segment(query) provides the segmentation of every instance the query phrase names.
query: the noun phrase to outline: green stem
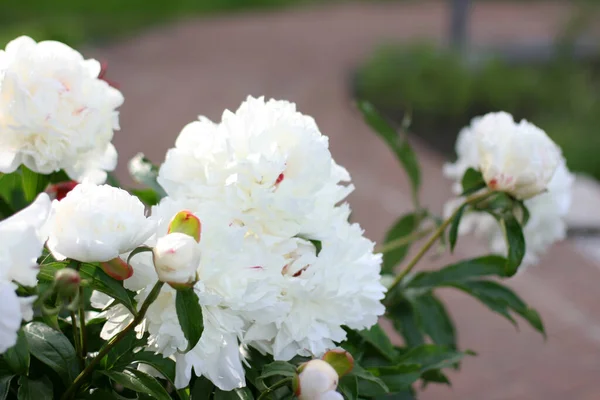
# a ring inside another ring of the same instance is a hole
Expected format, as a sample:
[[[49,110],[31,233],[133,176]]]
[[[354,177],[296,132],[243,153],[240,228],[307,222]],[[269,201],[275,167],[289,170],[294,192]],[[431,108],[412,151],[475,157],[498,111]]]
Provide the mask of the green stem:
[[[375,249],[375,253],[386,253],[397,249],[398,248],[403,247],[416,241],[423,238],[433,231],[433,228],[429,228],[420,231],[414,232],[410,234],[391,241],[384,244]]]
[[[81,358],[83,361],[83,365],[85,368],[85,360],[87,356],[87,336],[86,332],[85,309],[85,300],[82,286],[79,289],[79,320],[80,338],[80,342]]]
[[[77,325],[77,321],[76,316],[74,311],[70,311],[70,315],[72,327],[74,344],[75,344],[76,354],[78,355],[80,368],[83,369],[85,366],[85,362],[84,360],[81,356],[81,343]]]
[[[258,400],[262,400],[267,398],[267,395],[272,394],[275,390],[285,386],[292,381],[292,378],[287,378],[280,381],[269,387],[263,392],[260,395],[257,399]]]
[[[454,219],[463,205],[468,204],[473,205],[481,201],[490,196],[494,192],[484,191],[486,192],[476,193],[466,198],[462,205],[456,208],[450,217],[444,220],[441,225],[437,228],[418,252],[410,261],[407,265],[396,277],[394,281],[387,291],[391,293],[394,288],[407,276],[421,259],[433,245],[444,233],[446,229]]]
[[[164,283],[159,280],[155,285],[150,293],[143,303],[138,313],[130,324],[110,340],[90,362],[76,378],[69,388],[63,395],[61,399],[66,400],[70,399],[75,394],[77,390],[83,383],[88,376],[93,372],[94,368],[106,354],[126,336],[133,329],[142,322],[149,307],[159,294]]]

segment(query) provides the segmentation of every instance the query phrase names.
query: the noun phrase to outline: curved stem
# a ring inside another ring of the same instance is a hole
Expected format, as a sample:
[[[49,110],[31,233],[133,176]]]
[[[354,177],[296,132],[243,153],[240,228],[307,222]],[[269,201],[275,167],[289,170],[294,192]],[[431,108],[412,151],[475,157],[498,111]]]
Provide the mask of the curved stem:
[[[81,348],[81,343],[80,336],[78,330],[77,319],[74,311],[70,311],[71,324],[73,333],[73,339],[77,356],[79,360],[79,365],[82,370],[85,366],[85,360],[81,356],[82,353]]]
[[[464,205],[468,204],[473,205],[481,201],[490,196],[494,192],[484,191],[486,192],[476,193],[466,198],[462,205],[456,208],[450,217],[444,220],[442,224],[437,228],[418,252],[410,261],[407,265],[396,277],[394,281],[387,291],[391,293],[394,288],[406,277],[421,259],[433,245],[444,233],[446,229],[454,219]]]
[[[260,395],[257,399],[258,400],[262,400],[267,398],[267,395],[271,394],[277,389],[285,386],[292,381],[292,378],[287,378],[280,381],[269,387],[263,392]]]
[[[89,375],[93,372],[94,368],[106,354],[143,320],[148,309],[151,304],[157,297],[164,283],[160,281],[158,281],[142,305],[138,313],[130,324],[110,340],[91,361],[76,378],[69,388],[63,395],[61,399],[66,400],[71,398]]]
[[[85,299],[82,286],[79,289],[79,321],[80,337],[80,341],[81,359],[83,360],[83,364],[85,367],[85,360],[87,356],[87,336],[86,332],[85,309]]]
[[[375,253],[386,253],[407,245],[412,243],[415,241],[423,238],[433,231],[434,227],[426,229],[420,231],[414,232],[410,234],[391,241],[382,245],[375,249]]]

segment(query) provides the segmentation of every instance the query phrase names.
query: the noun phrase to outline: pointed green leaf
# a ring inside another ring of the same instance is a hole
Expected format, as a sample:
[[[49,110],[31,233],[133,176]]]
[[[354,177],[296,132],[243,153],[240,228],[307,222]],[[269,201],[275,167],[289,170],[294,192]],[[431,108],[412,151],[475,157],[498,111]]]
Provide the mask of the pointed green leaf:
[[[387,310],[394,327],[397,332],[401,334],[404,339],[405,344],[409,347],[414,347],[423,344],[425,339],[424,334],[420,328],[416,313],[411,303],[406,299],[405,299],[390,306]]]
[[[22,178],[22,182],[23,192],[25,196],[25,199],[28,203],[33,202],[39,193],[43,192],[46,188],[50,180],[50,175],[43,175],[32,171],[23,165],[21,168]]]
[[[389,338],[383,329],[377,324],[368,329],[357,332],[365,341],[371,345],[378,351],[380,355],[389,360],[392,360],[396,357],[397,353],[394,347]]]
[[[201,336],[203,331],[203,319],[202,310],[197,296],[193,288],[185,290],[178,290],[176,296],[176,309],[179,322],[182,330],[188,342],[188,349],[191,349],[195,347]]]
[[[269,377],[276,376],[291,377],[296,374],[296,367],[288,362],[282,361],[275,361],[271,363],[266,365],[265,365],[259,378],[264,380]]]
[[[123,386],[136,392],[143,393],[152,396],[153,399],[162,400],[171,400],[171,397],[161,383],[159,382],[153,377],[143,372],[136,369],[127,369],[121,372],[117,371],[106,371],[100,370],[99,372],[108,377],[115,382]]]
[[[357,400],[359,395],[358,388],[358,380],[356,376],[350,376],[348,375],[341,378],[337,390],[344,395],[346,400]]]
[[[215,390],[214,400],[253,400],[254,398],[251,391],[245,387],[243,388],[235,389],[231,391],[223,391],[219,389]]]
[[[23,330],[19,330],[16,345],[6,351],[3,356],[8,365],[15,374],[22,375],[27,375],[29,369],[30,361],[29,347]]]
[[[141,253],[148,252],[152,252],[152,248],[151,248],[147,246],[140,246],[131,251],[131,252],[127,258],[127,264],[130,264],[131,259],[136,255]]]
[[[52,382],[50,380],[46,375],[40,379],[34,380],[22,375],[19,379],[18,400],[36,400],[52,398],[53,388]]]
[[[525,240],[521,226],[515,217],[511,214],[505,214],[502,220],[502,226],[505,234],[508,250],[506,269],[506,274],[509,276],[513,276],[517,271],[525,255]]]
[[[452,366],[455,364],[467,355],[473,355],[474,353],[469,351],[465,352],[456,351],[445,346],[426,344],[411,349],[396,360],[400,364],[419,364],[421,373],[434,369],[439,369]]]
[[[449,232],[449,236],[450,252],[453,252],[457,241],[459,225],[465,210],[469,204],[464,204],[459,207],[451,223]]]
[[[136,196],[143,203],[147,206],[154,206],[160,202],[160,197],[153,189],[147,188],[149,189],[134,189],[130,190],[130,193]]]
[[[476,170],[472,168],[468,168],[464,175],[461,182],[463,190],[462,196],[467,196],[480,190],[486,187],[486,184],[480,171]]]
[[[392,243],[410,235],[420,226],[421,216],[419,213],[412,213],[401,217],[396,222],[387,233],[384,242],[384,246]],[[393,273],[395,268],[406,256],[410,247],[410,243],[398,247],[393,250],[387,251],[383,253],[382,273]]]
[[[416,298],[412,301],[413,306],[417,313],[419,323],[423,330],[431,339],[436,344],[446,346],[453,349],[457,347],[456,331],[453,323],[444,305],[437,297],[430,293],[426,293]]]
[[[14,377],[14,375],[5,375],[0,377],[0,400],[6,400],[7,397],[9,393],[10,389],[11,382]]]
[[[353,369],[346,377],[356,377],[358,380],[359,389],[359,393],[361,397],[369,397],[383,395],[389,393],[389,389],[385,383],[378,377],[368,370],[367,370],[356,364]]]
[[[191,389],[190,396],[191,400],[210,400],[215,389],[214,384],[210,380],[203,376],[196,378]]]

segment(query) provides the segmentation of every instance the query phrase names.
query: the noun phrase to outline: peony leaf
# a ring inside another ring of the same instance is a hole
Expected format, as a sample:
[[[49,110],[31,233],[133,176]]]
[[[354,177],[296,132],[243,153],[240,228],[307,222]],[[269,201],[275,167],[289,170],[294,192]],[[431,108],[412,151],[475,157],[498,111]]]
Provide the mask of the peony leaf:
[[[472,168],[468,168],[465,172],[461,181],[462,189],[463,189],[462,196],[467,196],[480,190],[487,186],[480,171],[476,170]]]
[[[192,400],[210,400],[212,396],[215,386],[210,380],[203,376],[199,376],[201,377],[197,377],[191,389],[190,396]]]
[[[344,395],[345,399],[350,400],[354,400],[358,399],[359,392],[358,383],[358,378],[355,376],[343,376],[340,380],[337,390]]]
[[[0,400],[5,400],[7,397],[9,393],[11,382],[14,377],[14,375],[5,375],[1,377],[0,378]]]
[[[271,363],[266,365],[265,365],[259,378],[260,379],[265,379],[269,377],[276,376],[293,377],[296,373],[296,367],[293,365],[285,361],[275,361]]]
[[[133,257],[138,254],[145,252],[152,252],[152,248],[151,248],[147,246],[140,246],[131,251],[131,252],[128,257],[126,262],[130,265],[130,262]]]
[[[22,184],[23,192],[25,196],[25,200],[29,203],[34,201],[38,194],[44,191],[50,181],[50,175],[43,175],[32,171],[23,165],[21,168],[22,178]]]
[[[171,397],[161,383],[151,376],[143,372],[136,369],[127,369],[121,372],[115,371],[98,371],[108,377],[116,383],[117,383],[128,389],[130,389],[136,392],[143,393],[152,396],[153,399],[162,400],[171,400]]]
[[[184,290],[177,290],[176,299],[176,309],[179,322],[182,330],[188,342],[188,350],[189,350],[195,347],[201,336],[203,331],[203,317],[202,310],[198,298],[192,287]]]
[[[162,187],[158,184],[157,180],[159,169],[148,159],[142,154],[138,154],[129,162],[129,172],[133,179],[137,182],[145,185],[154,191],[157,198],[160,199],[167,195]]]
[[[254,398],[251,391],[245,387],[243,388],[235,389],[231,391],[223,391],[219,389],[216,390],[214,396],[214,400],[253,400]]]
[[[422,373],[426,371],[454,366],[459,361],[467,355],[475,355],[475,353],[471,351],[462,352],[443,346],[429,344],[425,344],[411,349],[396,360],[399,365],[405,364],[412,365],[420,365],[420,372]]]
[[[459,207],[452,221],[449,232],[449,238],[450,252],[453,252],[457,241],[459,225],[465,210],[468,204],[464,204]]]
[[[357,332],[364,340],[375,348],[380,354],[380,355],[389,360],[393,360],[396,356],[397,352],[394,347],[389,338],[383,329],[377,324],[368,329]]]
[[[346,377],[353,377],[353,376],[357,378],[359,387],[358,386],[359,393],[361,397],[371,397],[384,395],[389,393],[389,389],[385,383],[378,377],[371,372],[367,370],[356,364],[355,363],[353,370]]]
[[[22,329],[18,333],[17,341],[16,345],[6,351],[3,355],[6,362],[12,371],[17,374],[21,375],[25,375],[28,373],[30,362],[30,356],[28,342]]]
[[[453,349],[457,347],[456,333],[454,325],[444,305],[437,297],[430,293],[426,293],[414,298],[411,302],[416,312],[418,322],[423,331],[428,335],[435,344],[446,346]]]
[[[387,312],[391,318],[395,330],[403,336],[405,342],[408,347],[414,347],[423,344],[425,339],[418,320],[416,311],[415,311],[411,302],[406,299],[404,299],[388,307]]]
[[[508,249],[508,253],[506,265],[506,276],[513,276],[517,271],[525,255],[525,238],[521,226],[514,215],[506,213],[501,220],[501,225],[505,234]]]
[[[40,379],[34,380],[30,378],[25,376],[20,376],[18,384],[19,382],[18,399],[21,400],[33,400],[46,399],[50,397],[53,392],[53,387],[52,383],[48,377],[44,376]]]
[[[390,228],[385,237],[384,242],[384,246],[393,242],[401,239],[411,234],[419,227],[422,216],[421,213],[410,213],[398,219],[394,225]],[[406,245],[400,246],[389,251],[383,253],[382,273],[393,273],[394,267],[400,263],[406,256],[410,247],[411,243],[407,243]]]

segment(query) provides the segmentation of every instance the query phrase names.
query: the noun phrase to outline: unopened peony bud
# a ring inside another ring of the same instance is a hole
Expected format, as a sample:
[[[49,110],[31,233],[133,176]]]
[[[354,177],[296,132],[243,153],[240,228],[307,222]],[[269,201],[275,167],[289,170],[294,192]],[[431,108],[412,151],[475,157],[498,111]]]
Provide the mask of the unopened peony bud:
[[[46,191],[50,196],[51,198],[59,201],[66,197],[66,195],[78,185],[78,182],[74,181],[65,181],[67,182],[62,182],[50,185]]]
[[[479,156],[479,167],[486,183],[491,190],[506,192],[520,200],[528,199],[546,191],[557,167],[562,159],[560,148],[547,136],[545,132],[534,125],[524,120],[516,124],[511,115],[504,112],[487,114],[473,123],[472,128],[476,137]]]
[[[296,396],[301,400],[343,400],[343,396],[336,391],[338,383],[339,377],[334,368],[328,363],[322,360],[314,359],[300,366],[298,375],[294,380],[294,391]]]
[[[354,359],[350,353],[342,349],[334,349],[327,352],[323,355],[322,359],[333,367],[339,377],[341,377],[351,372],[354,366]]]
[[[181,211],[175,215],[169,224],[168,233],[181,233],[186,234],[192,237],[199,243],[201,238],[201,223],[199,219],[189,211]]]
[[[101,262],[100,266],[105,273],[114,279],[120,281],[130,278],[133,274],[133,268],[129,264],[119,257],[113,259],[105,262]]]
[[[81,281],[81,277],[77,271],[71,268],[64,268],[57,271],[55,275],[54,282],[54,286],[57,293],[61,296],[67,298],[77,296]]]
[[[158,239],[157,243],[153,250],[153,257],[155,267],[159,280],[166,282],[175,288],[180,288],[192,286],[197,279],[197,271],[201,257],[199,245],[193,237],[183,233],[175,232]]]

